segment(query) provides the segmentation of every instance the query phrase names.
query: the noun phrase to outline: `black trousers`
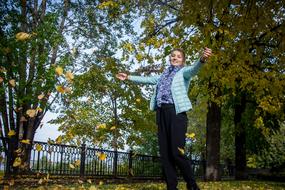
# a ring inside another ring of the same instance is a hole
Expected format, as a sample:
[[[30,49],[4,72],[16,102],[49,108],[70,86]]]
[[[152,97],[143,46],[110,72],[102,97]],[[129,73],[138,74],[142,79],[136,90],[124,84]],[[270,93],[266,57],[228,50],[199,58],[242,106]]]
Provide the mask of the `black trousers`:
[[[167,186],[167,190],[177,190],[177,183],[178,185],[176,166],[180,169],[184,179],[187,184],[187,188],[190,190],[194,190],[199,189],[196,183],[192,173],[190,162],[178,148],[184,149],[185,143],[185,134],[187,131],[187,116],[185,112],[176,114],[174,104],[162,104],[160,108],[157,109],[156,114],[156,120],[158,127],[158,136],[159,148],[163,170],[163,171]]]

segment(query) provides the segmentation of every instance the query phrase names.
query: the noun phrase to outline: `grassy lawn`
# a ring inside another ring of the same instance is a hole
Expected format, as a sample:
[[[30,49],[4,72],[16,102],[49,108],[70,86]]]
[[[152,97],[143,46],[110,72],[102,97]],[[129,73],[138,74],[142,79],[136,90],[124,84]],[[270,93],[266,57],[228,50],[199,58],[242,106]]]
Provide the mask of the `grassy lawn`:
[[[7,188],[9,189],[39,190],[165,190],[166,186],[162,183],[143,183],[121,184],[94,184],[83,183],[85,184],[71,185],[51,185],[41,186],[33,188],[29,187],[23,187],[11,186]],[[285,183],[257,181],[223,181],[221,182],[198,182],[199,186],[200,186],[201,190],[278,190],[285,189]],[[186,190],[185,183],[181,181],[178,186],[179,190]]]

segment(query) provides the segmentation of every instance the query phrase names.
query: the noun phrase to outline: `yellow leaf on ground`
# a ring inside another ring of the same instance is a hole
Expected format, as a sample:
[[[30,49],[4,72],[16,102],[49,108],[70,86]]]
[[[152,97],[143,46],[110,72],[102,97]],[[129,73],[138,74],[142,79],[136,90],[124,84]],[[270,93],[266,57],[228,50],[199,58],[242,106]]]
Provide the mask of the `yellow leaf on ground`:
[[[13,167],[19,167],[20,166],[22,162],[20,157],[18,157],[14,160],[13,165]]]
[[[42,146],[40,144],[36,144],[35,147],[37,151],[41,151],[42,150]]]
[[[179,152],[183,155],[185,154],[185,152],[183,148],[178,147]]]
[[[35,117],[36,114],[36,110],[34,109],[28,109],[26,112],[27,115],[32,118]]]
[[[19,141],[24,144],[30,144],[30,140],[29,139],[26,139]]]
[[[63,68],[59,66],[55,69],[56,74],[59,76],[63,74]]]
[[[10,130],[8,133],[9,138],[10,137],[16,135],[16,132],[14,130]]]
[[[89,187],[89,190],[99,190],[93,185]]]
[[[9,80],[9,84],[13,87],[17,86],[16,85],[16,83],[14,79],[10,79],[12,80]]]
[[[137,100],[136,98],[136,102],[140,103],[141,101],[142,100],[138,98]]]

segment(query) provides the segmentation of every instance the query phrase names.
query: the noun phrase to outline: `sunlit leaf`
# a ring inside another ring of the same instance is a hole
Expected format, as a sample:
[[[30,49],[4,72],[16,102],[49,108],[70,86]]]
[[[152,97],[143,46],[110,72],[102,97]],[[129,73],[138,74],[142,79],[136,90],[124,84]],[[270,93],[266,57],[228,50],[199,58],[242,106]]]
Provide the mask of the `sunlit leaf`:
[[[76,166],[80,166],[81,161],[80,160],[76,160],[74,164]]]
[[[8,133],[9,138],[10,137],[16,135],[16,132],[14,130],[10,130]]]
[[[71,71],[67,71],[65,74],[65,76],[68,81],[72,81],[74,78],[73,72],[72,74]]]
[[[71,169],[75,169],[75,166],[74,165],[70,163],[69,166]]]
[[[40,100],[44,98],[44,94],[40,94],[39,96],[38,94],[38,99]]]
[[[19,41],[24,41],[31,38],[32,35],[24,32],[20,32],[16,34],[16,39]]]
[[[115,130],[116,128],[116,126],[113,126],[109,129],[111,130]]]
[[[62,142],[62,136],[61,135],[57,137],[55,141],[57,144],[61,144]]]
[[[16,83],[14,79],[10,79],[12,80],[9,80],[9,84],[13,87],[17,86],[16,85]]]
[[[35,117],[36,113],[36,110],[34,109],[28,109],[26,112],[27,115],[31,118]]]
[[[185,154],[185,150],[182,148],[178,147],[179,152],[183,155]]]
[[[107,155],[102,152],[98,153],[97,152],[97,156],[100,158],[98,159],[102,161],[106,159]]]
[[[59,66],[57,67],[56,67],[55,71],[58,76],[62,75],[63,73],[63,68]]]
[[[42,145],[38,144],[36,144],[35,147],[37,151],[41,151],[42,149]]]
[[[195,133],[186,133],[186,137],[191,139],[195,139]]]
[[[56,90],[61,93],[64,93],[65,91],[64,87],[59,85],[57,87],[56,85]]]
[[[20,157],[18,157],[14,160],[13,165],[13,167],[19,167],[21,165],[22,161]]]
[[[25,139],[23,140],[19,141],[24,144],[30,144],[30,139]]]

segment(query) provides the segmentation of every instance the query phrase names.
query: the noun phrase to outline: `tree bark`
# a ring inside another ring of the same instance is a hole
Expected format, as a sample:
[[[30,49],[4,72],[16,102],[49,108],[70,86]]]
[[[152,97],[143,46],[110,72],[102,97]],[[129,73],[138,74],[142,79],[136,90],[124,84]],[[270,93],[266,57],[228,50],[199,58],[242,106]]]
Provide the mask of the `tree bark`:
[[[246,99],[245,95],[241,95],[241,97],[240,102],[235,105],[234,126],[235,124],[235,164],[236,170],[235,175],[235,179],[240,180],[246,179],[247,178],[246,169],[246,137],[245,126],[242,122],[242,115],[245,110],[246,106]]]
[[[205,180],[208,181],[217,181],[221,180],[220,169],[220,137],[221,115],[221,109],[219,105],[217,103],[210,101],[208,104],[207,122],[206,127],[206,169]]]

